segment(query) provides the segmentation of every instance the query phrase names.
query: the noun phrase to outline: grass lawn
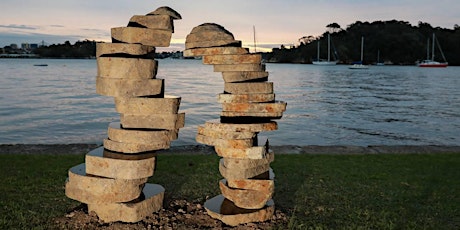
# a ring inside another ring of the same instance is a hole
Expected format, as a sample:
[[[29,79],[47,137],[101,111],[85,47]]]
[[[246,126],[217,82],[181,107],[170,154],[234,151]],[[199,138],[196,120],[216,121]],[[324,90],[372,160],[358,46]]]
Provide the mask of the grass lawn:
[[[289,218],[288,226],[273,226],[280,229],[460,229],[460,153],[447,154],[374,155],[297,155],[279,154],[271,165],[275,173],[276,187],[275,199],[276,208],[286,213]],[[84,155],[0,155],[0,229],[49,229],[53,227],[52,218],[61,216],[78,205],[78,202],[68,199],[64,194],[64,185],[68,168],[84,162]],[[205,202],[206,198],[219,194],[218,181],[221,177],[218,171],[219,156],[211,155],[160,155],[158,159],[156,172],[149,182],[159,183],[166,188],[165,200],[176,198]]]

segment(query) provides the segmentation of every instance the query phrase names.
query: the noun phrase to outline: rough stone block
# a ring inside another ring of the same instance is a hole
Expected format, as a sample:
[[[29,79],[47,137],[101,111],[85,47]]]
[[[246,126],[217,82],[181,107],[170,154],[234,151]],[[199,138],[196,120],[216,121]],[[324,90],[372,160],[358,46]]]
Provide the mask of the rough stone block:
[[[125,179],[129,180],[147,178],[153,175],[155,166],[156,157],[151,154],[143,154],[137,155],[138,159],[124,159],[126,154],[120,154],[114,153],[101,147],[100,147],[90,152],[85,156],[86,168],[86,173],[94,175],[103,177],[121,179]],[[110,154],[105,154],[107,152]]]
[[[257,63],[259,64],[224,64],[214,65],[214,72],[225,72],[238,71],[245,72],[252,71],[261,72],[265,71],[265,65],[263,64]]]
[[[232,188],[240,189],[259,190],[263,190],[270,191],[274,189],[274,179],[275,175],[272,169],[270,168],[268,177],[264,178],[264,176],[259,175],[255,177],[247,179],[227,179],[227,185]],[[259,180],[258,177],[263,177]]]
[[[272,121],[264,123],[243,124],[221,123],[219,120],[215,119],[213,120],[209,120],[205,122],[205,128],[212,129],[218,131],[242,132],[251,132],[256,133],[264,131],[272,131],[277,129],[278,127],[276,122]]]
[[[246,223],[257,222],[263,222],[269,220],[273,216],[275,207],[273,200],[269,200],[263,208],[259,209],[245,209],[237,207],[234,203],[227,199],[221,195],[219,195],[207,201],[203,204],[208,214],[212,217],[220,220],[224,223],[231,226],[235,226]]]
[[[174,28],[173,19],[168,15],[133,15],[129,21],[128,27],[129,26],[133,26],[137,25],[152,29],[166,30],[171,32],[174,33]]]
[[[273,162],[275,154],[272,150],[269,150],[269,151],[264,158],[260,159],[250,159],[230,158],[224,158],[224,166],[230,169],[242,169],[258,167],[259,166],[269,164]]]
[[[178,130],[173,130],[141,129],[125,129],[121,128],[120,122],[113,122],[109,124],[108,131],[108,138],[113,141],[119,142],[130,143],[142,143],[146,144],[152,142],[158,141],[163,142],[167,142],[178,138]]]
[[[146,15],[167,15],[176,20],[177,19],[182,19],[181,15],[177,12],[171,8],[166,6],[163,6],[156,9],[156,10],[149,13]]]
[[[96,92],[101,95],[117,97],[132,97],[149,96],[162,95],[164,92],[164,79],[124,79],[118,78],[96,77]]]
[[[202,48],[188,49],[184,51],[183,55],[186,57],[206,56],[209,55],[224,55],[241,54],[245,54],[249,53],[247,48],[237,47],[211,47],[209,48]]]
[[[252,132],[238,132],[228,131],[216,130],[204,127],[205,126],[198,126],[198,134],[199,134],[210,137],[220,139],[231,139],[235,140],[248,139],[252,139],[256,137],[256,133]]]
[[[261,174],[269,170],[270,168],[270,164],[266,164],[255,166],[257,167],[249,168],[229,168],[225,167],[224,163],[224,159],[221,159],[219,165],[219,170],[222,176],[226,179],[247,179]]]
[[[129,55],[136,56],[153,55],[155,52],[155,47],[150,46],[146,46],[138,44],[116,43],[96,43],[96,57],[100,57],[104,55],[110,56],[117,55]]]
[[[222,111],[227,112],[237,112],[258,113],[281,113],[285,111],[287,103],[282,101],[277,101],[273,103],[223,103],[222,106]]]
[[[259,54],[244,54],[242,55],[220,55],[204,56],[202,60],[204,65],[205,64],[218,64],[216,65],[224,64],[228,64],[232,65],[239,64],[252,64],[261,63],[263,57]]]
[[[170,47],[170,42],[172,35],[172,31],[145,28],[131,27],[117,27],[111,29],[112,39],[114,43],[118,42],[129,43],[136,43],[144,45],[152,46],[157,47]]]
[[[115,98],[115,108],[118,113],[128,114],[140,114],[144,115],[153,114],[177,114],[180,106],[181,97],[166,95],[165,94],[164,98],[125,98],[119,97]]]
[[[235,140],[231,139],[222,139],[205,136],[204,135],[198,134],[196,137],[196,142],[212,146],[219,146],[225,148],[245,149],[253,146],[253,140],[252,138],[248,139],[239,139]]]
[[[149,115],[127,114],[120,114],[121,125],[125,128],[138,128],[157,129],[176,130],[184,127],[185,121],[185,113],[180,113],[178,114],[153,114]]]
[[[222,76],[225,82],[231,82],[229,83],[236,82],[256,81],[267,81],[268,79],[269,73],[265,71],[261,71],[253,72],[255,71],[249,72],[245,72],[233,71],[231,72],[222,72]]]
[[[99,77],[115,78],[119,78],[140,79],[154,79],[157,73],[158,63],[156,60],[150,59],[134,58],[112,57],[98,57],[97,60],[97,73]]]
[[[234,203],[238,207],[248,209],[259,209],[264,207],[267,201],[271,199],[273,195],[274,191],[274,187],[270,190],[246,190],[231,188],[227,186],[227,180],[223,179],[219,181],[219,186],[223,196]]]
[[[146,184],[144,188],[141,196],[137,199],[130,202],[122,203],[91,204],[88,204],[88,212],[95,212],[99,218],[101,220],[105,222],[115,222],[117,221],[134,223],[140,221],[149,215],[160,210],[163,205],[164,193],[165,189],[161,185],[153,184]]]
[[[159,150],[168,149],[170,146],[170,141],[168,140],[159,141],[157,140],[151,140],[150,142],[144,143],[139,143],[119,142],[108,139],[104,139],[103,144],[104,148],[112,151],[129,154],[134,153],[139,153]]]
[[[228,46],[237,47],[241,47],[241,41],[233,40],[213,40],[211,41],[190,42],[187,42],[186,40],[185,47],[187,49],[203,48],[218,47]]]
[[[257,143],[253,144],[258,146],[245,149],[226,148],[218,146],[215,146],[215,150],[218,156],[220,156],[224,158],[228,158],[251,159],[265,159],[270,152],[268,138],[263,136],[259,136],[261,137],[257,137]]]
[[[65,195],[70,198],[86,204],[90,203],[94,204],[103,203],[126,202],[136,199],[141,193],[145,183],[147,182],[147,178],[129,180],[106,178],[86,174],[85,165],[84,163],[70,168],[68,173],[69,177],[65,185]]]
[[[244,83],[225,83],[224,86],[224,91],[231,94],[272,94],[274,93],[273,86],[273,82],[246,82]]]
[[[271,102],[275,100],[275,94],[271,93],[269,94],[219,94],[218,97],[218,102],[221,103],[250,103],[267,102]]]
[[[283,113],[281,112],[270,113],[264,112],[256,113],[258,112],[231,112],[223,111],[225,112],[221,112],[221,117],[226,119],[233,118],[243,117],[249,119],[261,118],[272,119],[280,119],[283,115]],[[267,120],[262,120],[265,121]]]

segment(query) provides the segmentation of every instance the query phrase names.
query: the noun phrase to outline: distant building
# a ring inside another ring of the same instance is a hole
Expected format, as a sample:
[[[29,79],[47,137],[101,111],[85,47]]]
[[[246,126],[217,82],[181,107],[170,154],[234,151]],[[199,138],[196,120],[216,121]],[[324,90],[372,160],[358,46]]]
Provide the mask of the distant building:
[[[21,46],[21,48],[25,50],[29,50],[31,48],[29,43],[22,43]]]
[[[34,43],[35,44],[30,44],[30,49],[34,49],[38,48],[38,44]]]
[[[11,49],[18,49],[18,45],[13,43],[11,44],[10,45]]]

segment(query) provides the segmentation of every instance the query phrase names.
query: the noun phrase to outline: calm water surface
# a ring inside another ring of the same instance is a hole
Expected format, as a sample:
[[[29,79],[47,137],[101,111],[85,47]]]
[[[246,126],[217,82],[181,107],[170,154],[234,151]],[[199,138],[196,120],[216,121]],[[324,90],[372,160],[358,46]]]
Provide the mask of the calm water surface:
[[[272,145],[417,145],[460,145],[460,67],[450,67],[443,69],[427,69],[415,67],[383,66],[373,66],[366,70],[350,70],[345,66],[322,66],[287,64],[267,64],[267,69],[270,73],[269,80],[275,83],[276,98],[287,102],[288,106],[277,131],[261,134],[269,136]],[[0,59],[0,144],[23,143],[29,144],[44,143],[101,143],[106,136],[108,123],[119,120],[119,115],[115,112],[113,98],[95,94],[96,60]],[[218,118],[221,107],[217,101],[217,94],[223,91],[223,82],[220,73],[214,73],[212,66],[204,65],[198,60],[159,60],[159,72],[157,77],[165,79],[166,94],[182,96],[181,111],[186,113],[186,125],[180,132],[179,138],[173,145],[195,145],[196,128],[207,120]],[[38,67],[33,65],[47,63],[48,67]]]

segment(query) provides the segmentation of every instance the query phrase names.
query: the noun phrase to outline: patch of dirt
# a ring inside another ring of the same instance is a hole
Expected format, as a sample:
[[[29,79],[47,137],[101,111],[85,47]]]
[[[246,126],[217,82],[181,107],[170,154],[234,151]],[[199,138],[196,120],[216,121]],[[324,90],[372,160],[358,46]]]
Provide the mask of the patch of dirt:
[[[287,215],[277,209],[272,218],[268,221],[261,223],[253,223],[243,224],[235,227],[227,226],[219,220],[210,217],[200,202],[189,202],[185,200],[171,200],[169,204],[157,213],[154,213],[148,216],[141,221],[136,223],[123,223],[121,222],[107,223],[100,221],[95,213],[88,213],[86,205],[83,204],[77,207],[63,217],[59,217],[54,220],[57,229],[100,229],[109,230],[128,229],[132,230],[143,229],[221,229],[234,229],[238,230],[249,229],[260,229],[262,230],[271,229],[275,226],[286,226],[287,222]]]

